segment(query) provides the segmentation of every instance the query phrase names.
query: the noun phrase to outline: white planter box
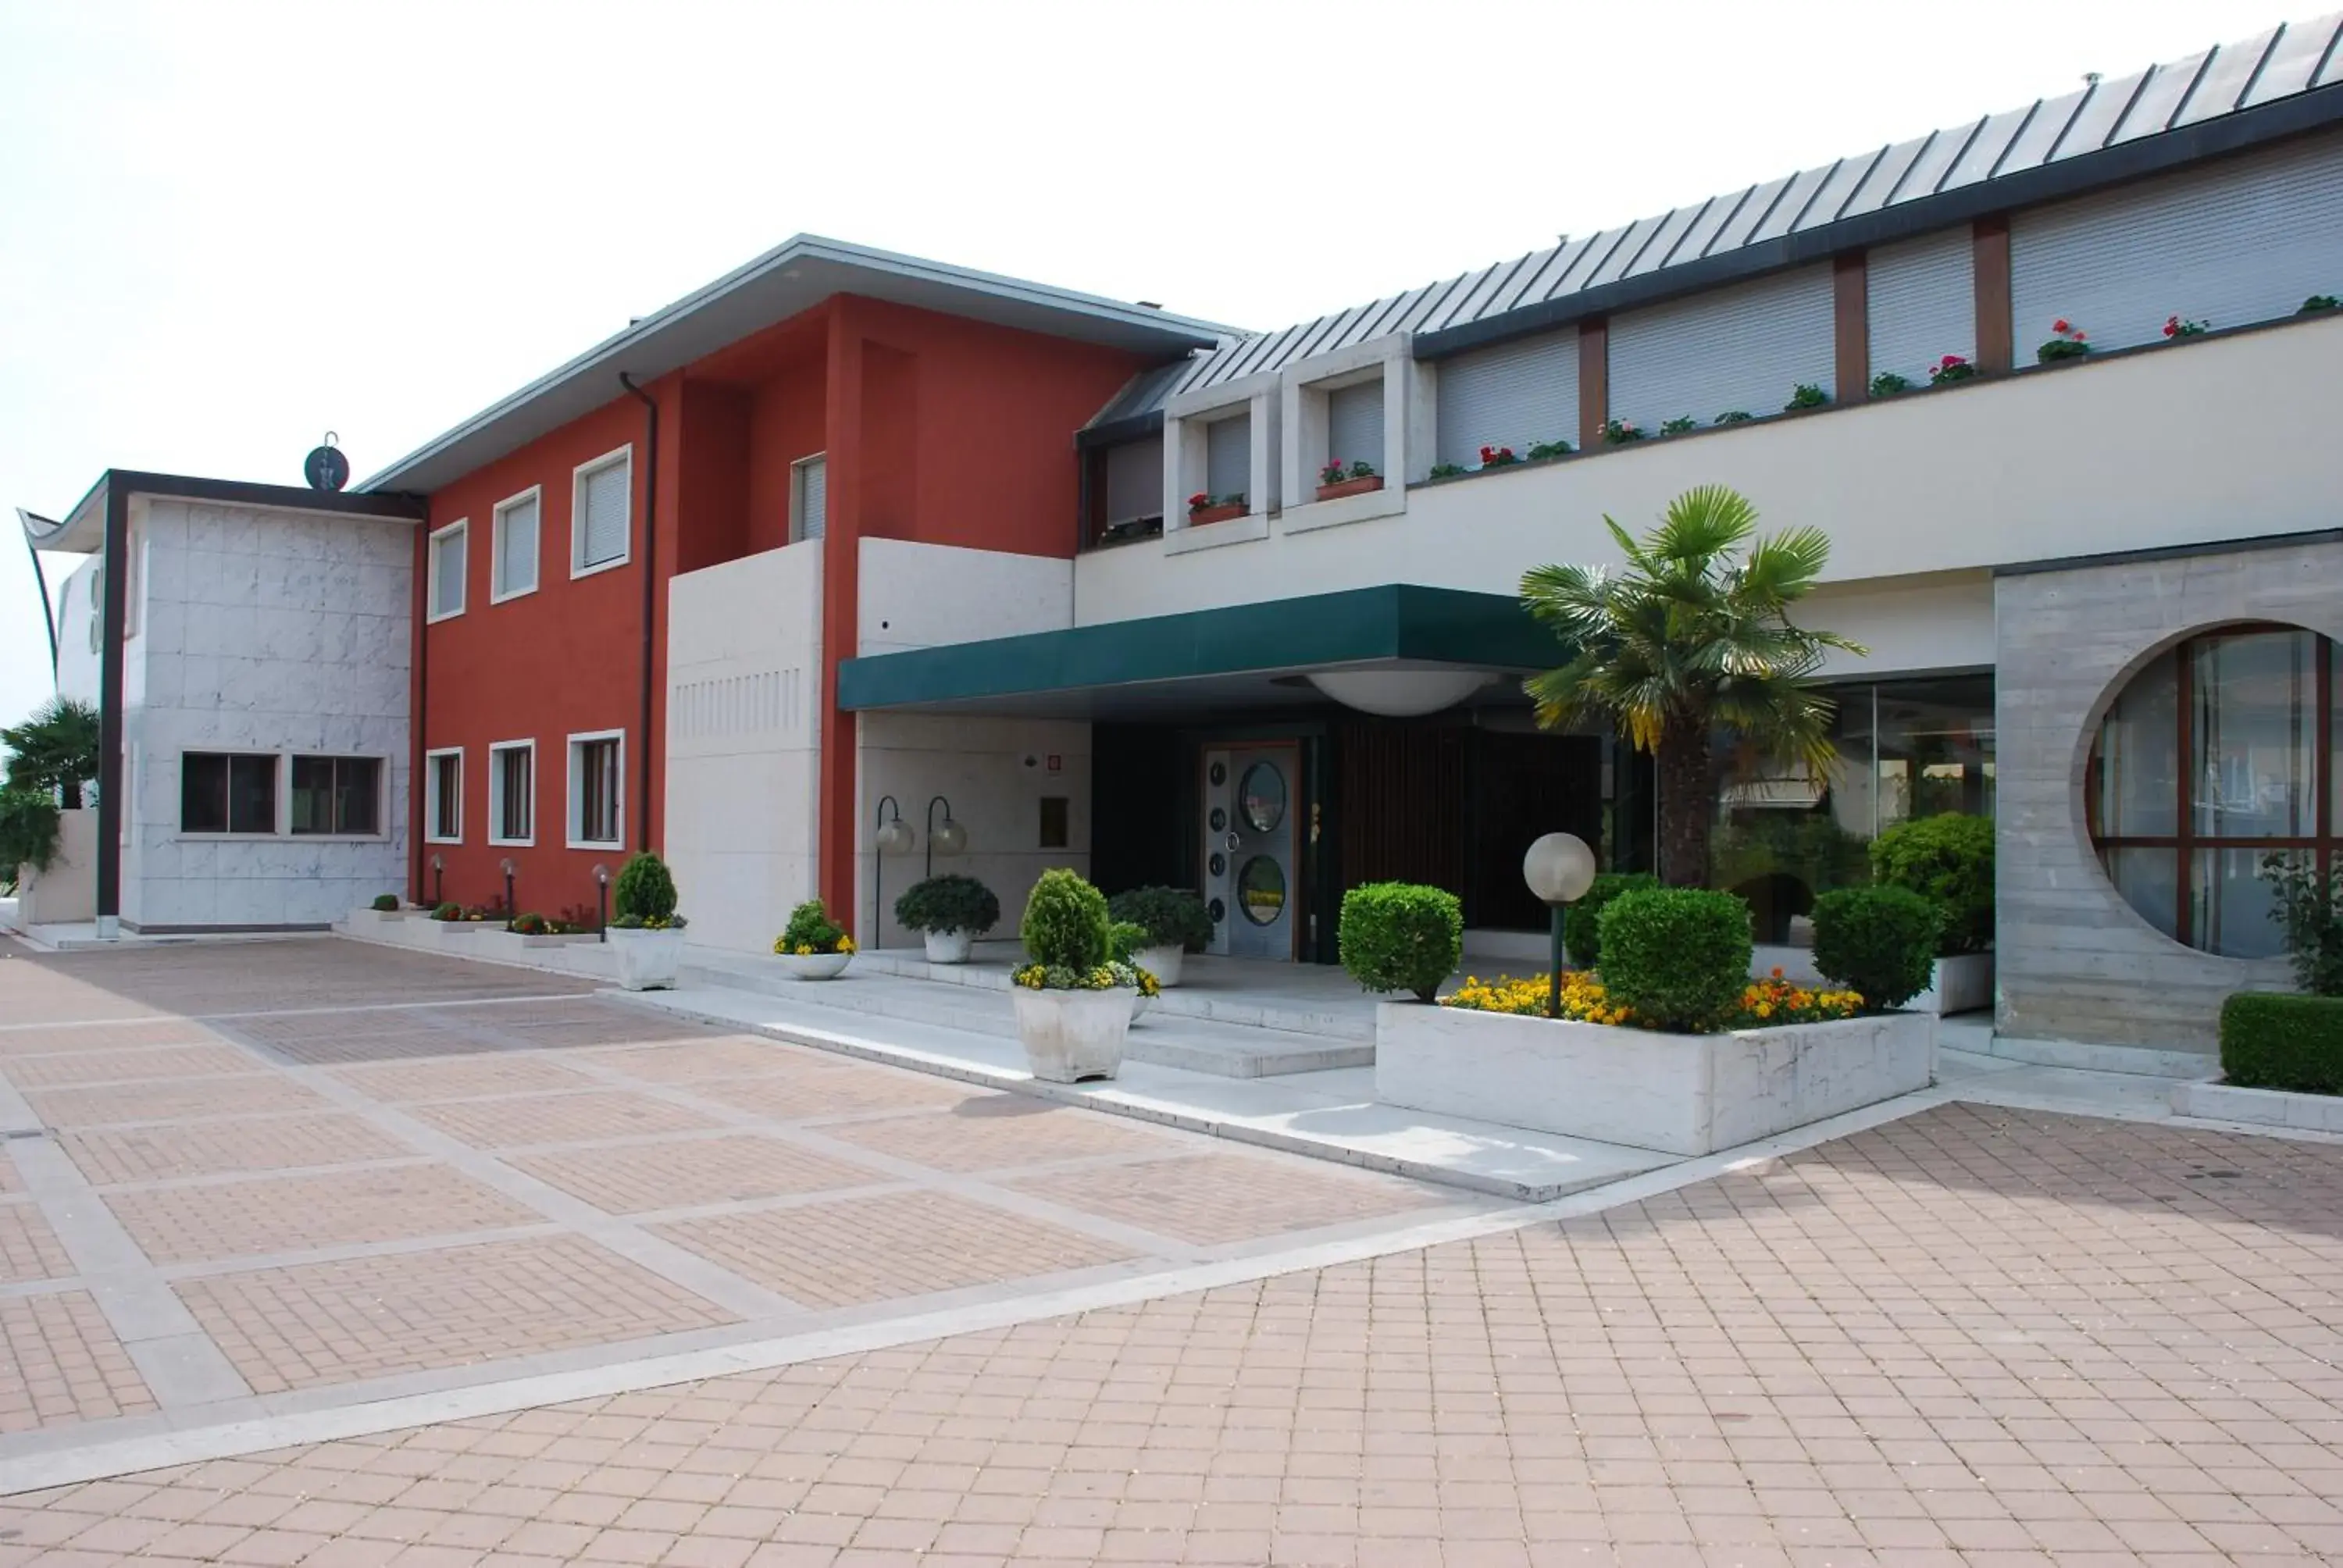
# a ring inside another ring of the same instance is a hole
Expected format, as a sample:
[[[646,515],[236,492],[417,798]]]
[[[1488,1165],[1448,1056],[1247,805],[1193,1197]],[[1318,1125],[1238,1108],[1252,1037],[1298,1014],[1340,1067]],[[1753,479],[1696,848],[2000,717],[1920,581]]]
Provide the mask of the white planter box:
[[[1588,1023],[1488,1013],[1414,1003],[1383,1003],[1377,1008],[1376,1096],[1388,1104],[1692,1156],[1735,1146],[1927,1086],[1935,1071],[1935,1016],[1911,1012],[1707,1036],[1672,1035]]]
[[[1018,986],[1012,990],[1020,1039],[1032,1076],[1042,1081],[1070,1083],[1086,1079],[1114,1078],[1118,1074],[1138,993],[1131,989],[1098,990],[1036,990]]]
[[[2170,1099],[2175,1113],[2192,1118],[2343,1134],[2343,1096],[2258,1089],[2224,1083],[2191,1082],[2175,1087]]]
[[[927,961],[938,964],[964,964],[970,956],[973,934],[966,930],[953,930],[943,931],[926,931],[922,933],[924,954]]]
[[[610,928],[605,932],[617,959],[618,980],[622,988],[631,991],[675,988],[685,933],[678,929],[655,930]]]
[[[347,918],[347,923],[353,926],[368,926],[395,924],[407,918],[407,911],[403,909],[387,911],[376,910],[369,906],[352,910]]]
[[[1140,949],[1132,956],[1137,965],[1154,976],[1160,987],[1170,988],[1179,984],[1184,956],[1184,949],[1177,944]]]
[[[460,940],[468,941],[478,933],[502,930],[501,921],[442,920],[428,920],[435,940],[450,941]]]
[[[774,960],[785,976],[792,980],[811,981],[833,980],[846,970],[854,955],[846,953],[832,952],[808,955],[775,954]]]
[[[1940,957],[1936,960],[1931,987],[1906,1003],[1906,1010],[1946,1015],[1991,1008],[1996,1004],[1994,955],[1989,952]],[[1807,947],[1760,945],[1754,950],[1753,974],[1765,978],[1778,966],[1786,980],[1818,989],[1833,985],[1815,966],[1812,950]]]
[[[544,950],[591,942],[595,940],[589,933],[538,934],[527,935],[505,930],[500,924],[473,928],[480,933],[468,940],[472,950],[486,956],[517,960],[525,954]]]

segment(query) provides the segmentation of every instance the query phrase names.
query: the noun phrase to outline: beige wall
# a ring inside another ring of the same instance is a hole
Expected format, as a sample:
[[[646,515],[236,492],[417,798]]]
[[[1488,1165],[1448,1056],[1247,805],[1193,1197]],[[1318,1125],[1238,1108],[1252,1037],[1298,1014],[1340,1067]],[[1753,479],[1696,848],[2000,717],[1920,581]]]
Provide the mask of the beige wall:
[[[18,868],[18,920],[25,926],[81,923],[94,920],[98,813],[94,807],[60,811],[58,849],[45,872],[26,866]]]

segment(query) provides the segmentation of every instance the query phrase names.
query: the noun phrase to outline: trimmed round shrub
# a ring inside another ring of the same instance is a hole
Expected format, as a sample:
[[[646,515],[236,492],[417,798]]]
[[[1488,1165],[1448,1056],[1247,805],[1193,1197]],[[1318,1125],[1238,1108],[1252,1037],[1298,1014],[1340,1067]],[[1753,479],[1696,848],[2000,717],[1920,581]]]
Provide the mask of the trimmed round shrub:
[[[1108,900],[1111,919],[1145,928],[1147,938],[1140,946],[1175,946],[1190,952],[1202,952],[1210,944],[1213,925],[1203,900],[1191,890],[1164,886],[1149,886],[1119,892]]]
[[[431,919],[442,921],[456,921],[465,919],[465,911],[460,904],[451,900],[440,903],[435,907]]]
[[[1890,827],[1871,842],[1868,852],[1876,882],[1908,889],[1936,901],[1946,913],[1938,945],[1943,954],[1978,952],[1991,946],[1994,931],[1995,848],[1993,822],[1984,816],[1947,813],[1906,820]]]
[[[1670,1031],[1705,1031],[1736,1007],[1749,980],[1753,945],[1748,907],[1730,893],[1696,889],[1655,887],[1628,890],[1614,898],[1599,917],[1601,979],[1610,1000],[1629,1009],[1636,1023]]]
[[[978,879],[961,874],[946,874],[927,879],[911,886],[898,900],[894,907],[896,920],[906,930],[926,932],[964,931],[973,937],[982,935],[998,924],[1001,914],[997,896]]]
[[[1625,891],[1661,886],[1655,875],[1641,872],[1597,874],[1585,895],[1571,906],[1564,920],[1564,943],[1570,963],[1578,970],[1597,970],[1600,953],[1599,916],[1612,900]]]
[[[1365,884],[1345,892],[1340,911],[1338,939],[1341,960],[1346,970],[1368,991],[1404,991],[1427,1003],[1436,1000],[1439,986],[1453,973],[1461,959],[1463,927],[1461,903],[1455,895],[1432,886],[1398,882]]]
[[[1825,976],[1861,994],[1866,1013],[1896,1009],[1929,987],[1945,914],[1938,903],[1900,885],[1837,890],[1818,898],[1812,911],[1815,966]]]
[[[1070,869],[1044,870],[1030,894],[1019,931],[1029,960],[1048,969],[1088,972],[1107,960],[1110,919],[1106,899],[1091,883]]]
[[[372,901],[372,910],[380,912],[395,912],[400,908],[400,900],[397,894],[386,893],[378,896]]]
[[[1126,964],[1133,963],[1136,952],[1153,944],[1145,926],[1126,920],[1113,920],[1109,926],[1109,958],[1111,962]]]
[[[612,897],[614,911],[621,919],[631,917],[639,921],[667,920],[675,914],[679,896],[671,873],[658,855],[643,850],[628,859],[614,882]]]
[[[818,898],[804,901],[794,907],[782,934],[775,942],[774,952],[789,955],[799,954],[801,949],[809,949],[812,954],[825,954],[840,950],[840,944],[847,934],[844,928],[829,917],[824,903]]]

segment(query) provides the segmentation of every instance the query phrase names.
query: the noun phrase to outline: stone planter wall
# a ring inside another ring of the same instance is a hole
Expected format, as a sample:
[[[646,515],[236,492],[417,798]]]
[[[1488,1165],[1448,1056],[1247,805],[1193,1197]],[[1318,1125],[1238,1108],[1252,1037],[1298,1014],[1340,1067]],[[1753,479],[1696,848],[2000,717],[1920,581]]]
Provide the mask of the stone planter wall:
[[[1992,952],[1946,956],[1936,960],[1931,988],[1906,1003],[1905,1010],[1944,1016],[1991,1008],[1995,1001],[1995,960]],[[1754,949],[1753,972],[1765,977],[1778,966],[1786,980],[1820,989],[1833,984],[1815,966],[1811,948],[1765,944]]]
[[[1664,1035],[1616,1027],[1403,1003],[1383,1003],[1377,1010],[1376,1095],[1388,1104],[1692,1156],[1733,1147],[1925,1087],[1934,1075],[1936,1019],[1915,1012],[1711,1036]]]
[[[2170,1099],[2175,1113],[2193,1118],[2343,1134],[2343,1096],[2267,1090],[2215,1082],[2191,1082],[2175,1087]]]

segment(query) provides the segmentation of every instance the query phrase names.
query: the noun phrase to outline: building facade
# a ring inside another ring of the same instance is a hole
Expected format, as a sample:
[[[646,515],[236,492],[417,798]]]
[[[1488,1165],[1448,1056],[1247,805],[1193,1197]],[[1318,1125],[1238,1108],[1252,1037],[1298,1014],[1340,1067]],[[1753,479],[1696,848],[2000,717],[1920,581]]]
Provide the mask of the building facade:
[[[1267,333],[815,239],[796,239],[564,366],[367,482],[373,498],[422,498],[413,548],[408,890],[483,902],[512,867],[522,908],[591,906],[596,870],[650,845],[673,859],[698,940],[760,950],[799,898],[821,895],[866,943],[900,943],[891,898],[939,862],[984,877],[1012,910],[1042,867],[1071,863],[1107,886],[1181,882],[1212,901],[1220,952],[1330,962],[1342,890],[1392,876],[1454,888],[1483,950],[1529,957],[1544,914],[1518,881],[1521,849],[1542,831],[1576,830],[1621,868],[1650,864],[1654,797],[1648,761],[1603,734],[1540,731],[1519,682],[1561,652],[1517,608],[1525,569],[1615,557],[1604,518],[1638,527],[1696,484],[1732,485],[1774,526],[1817,524],[1833,540],[1826,585],[1801,613],[1866,648],[1830,665],[1840,760],[1825,779],[1769,777],[1726,756],[1714,880],[1748,896],[1765,939],[1795,940],[1815,893],[1865,875],[1865,843],[1901,819],[1954,809],[1993,817],[1999,843],[1998,1025],[2006,1035],[2203,1053],[2222,993],[2282,980],[2259,857],[2333,852],[2333,575],[2343,539],[2328,435],[2343,340],[2343,27],[2301,24]],[[909,855],[879,855],[879,828],[900,818],[915,836]]]

